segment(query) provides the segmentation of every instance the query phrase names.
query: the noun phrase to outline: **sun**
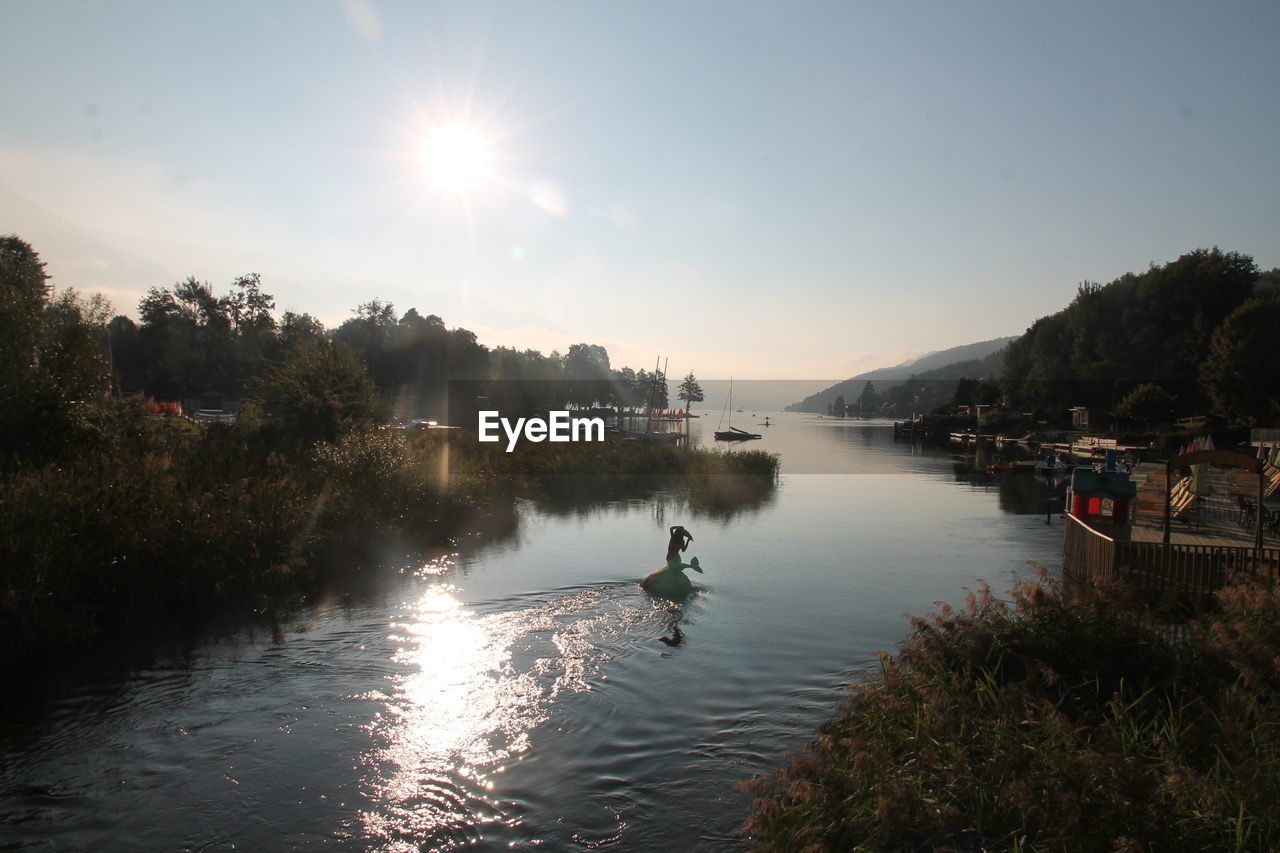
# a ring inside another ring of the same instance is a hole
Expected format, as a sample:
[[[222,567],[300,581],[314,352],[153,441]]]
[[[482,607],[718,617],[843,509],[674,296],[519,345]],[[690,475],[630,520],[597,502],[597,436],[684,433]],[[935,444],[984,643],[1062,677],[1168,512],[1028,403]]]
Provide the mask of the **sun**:
[[[433,186],[446,190],[463,193],[478,189],[493,177],[492,166],[492,146],[482,133],[462,125],[449,125],[429,130],[422,151],[423,162],[427,177]]]

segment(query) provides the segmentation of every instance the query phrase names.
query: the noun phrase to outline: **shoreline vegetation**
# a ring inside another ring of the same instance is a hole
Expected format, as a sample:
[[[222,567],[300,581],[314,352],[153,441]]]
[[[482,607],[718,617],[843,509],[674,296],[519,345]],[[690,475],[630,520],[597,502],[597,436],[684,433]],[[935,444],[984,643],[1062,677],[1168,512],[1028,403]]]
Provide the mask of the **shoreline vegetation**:
[[[1217,611],[1170,623],[1117,588],[1065,594],[1041,568],[1040,577],[1015,587],[1012,603],[998,601],[984,585],[960,611],[944,606],[929,618],[913,620],[912,634],[896,655],[882,655],[879,669],[851,686],[842,704],[811,742],[782,769],[741,786],[756,797],[743,833],[760,851],[970,851],[987,850],[1234,851],[1276,849],[1280,844],[1280,669],[1280,593],[1274,588],[1242,584],[1219,592]]]
[[[697,511],[729,514],[771,500],[780,462],[774,453],[712,451],[620,440],[591,444],[523,444],[511,454],[464,431],[388,429],[392,401],[403,420],[485,404],[517,417],[562,408],[668,406],[663,374],[612,368],[603,347],[576,343],[564,354],[482,347],[470,331],[372,300],[332,331],[305,313],[280,316],[256,274],[240,277],[223,297],[194,279],[146,293],[134,322],[99,299],[51,289],[38,254],[16,236],[0,237],[0,357],[14,368],[0,375],[0,637],[4,671],[64,661],[74,650],[202,613],[261,608],[355,566],[348,558],[386,538],[424,548],[455,548],[459,536],[500,532],[515,523],[510,503],[525,497],[555,507],[680,490]],[[1015,590],[1011,606],[982,589],[965,608],[916,621],[901,651],[853,688],[814,742],[780,771],[745,784],[756,799],[743,833],[759,850],[1240,850],[1280,848],[1280,592],[1241,585],[1218,592],[1218,609],[1170,625],[1116,588],[1066,596],[1044,576]],[[1070,407],[1088,406],[1116,432],[1151,433],[1182,416],[1211,412],[1229,432],[1277,421],[1277,364],[1269,349],[1280,330],[1280,296],[1249,257],[1211,249],[1102,286],[1085,282],[1067,309],[1037,321],[996,360],[931,380],[913,376],[880,396],[869,380],[852,409],[866,415],[988,409],[981,427],[1014,435],[1058,428]],[[201,407],[210,399],[240,406],[236,423],[196,424],[155,414]],[[691,405],[704,397],[691,372],[677,397]],[[851,411],[837,396],[832,413]]]
[[[1280,330],[1280,268],[1262,271],[1251,256],[1214,248],[1193,250],[1168,263],[1124,275],[1107,284],[1081,282],[1072,301],[1058,312],[1036,319],[1023,334],[980,357],[971,357],[999,340],[954,349],[959,361],[914,372],[909,365],[877,370],[841,382],[788,407],[789,411],[915,419],[918,414],[954,411],[957,406],[980,407],[993,414],[999,408],[1025,416],[1024,427],[1061,424],[1071,408],[1087,408],[1095,428],[1146,432],[1182,418],[1212,415],[1224,420],[1261,425],[1280,420],[1280,364],[1270,354]]]
[[[761,451],[729,453],[628,441],[565,445],[528,445],[509,455],[463,431],[402,430],[369,423],[349,425],[335,441],[301,442],[274,422],[246,418],[235,424],[198,424],[147,415],[138,402],[127,400],[95,407],[94,439],[81,449],[40,466],[19,468],[0,481],[0,548],[4,569],[0,584],[0,639],[7,647],[6,668],[18,668],[73,652],[87,642],[145,629],[151,623],[222,609],[265,606],[280,596],[304,592],[340,568],[331,555],[373,550],[376,542],[398,537],[418,548],[451,547],[463,536],[483,534],[497,504],[523,498],[568,503],[677,491],[686,496],[692,510],[727,513],[766,499],[777,481],[778,457]]]
[[[679,491],[694,511],[728,514],[764,502],[772,493],[779,465],[775,454],[723,453],[626,441],[522,446],[512,454],[466,430],[398,429],[393,419],[408,424],[452,410],[454,425],[472,423],[476,408],[496,408],[509,416],[539,416],[556,409],[667,407],[667,390],[660,374],[612,368],[604,347],[574,343],[565,354],[483,347],[471,331],[375,300],[358,307],[351,318],[330,331],[308,314],[277,313],[257,274],[241,275],[223,296],[194,278],[148,291],[138,306],[139,323],[113,312],[105,299],[52,288],[38,253],[17,235],[0,235],[0,360],[12,367],[0,374],[0,640],[6,647],[0,671],[57,662],[89,643],[141,633],[200,613],[271,608],[279,598],[307,590],[330,574],[378,561],[393,546],[415,551],[455,547],[460,538],[504,534],[515,524],[514,502],[525,498],[559,504]],[[214,403],[220,422],[195,423],[180,415]],[[691,372],[678,394],[690,406],[704,397]],[[217,409],[231,400],[233,415]]]

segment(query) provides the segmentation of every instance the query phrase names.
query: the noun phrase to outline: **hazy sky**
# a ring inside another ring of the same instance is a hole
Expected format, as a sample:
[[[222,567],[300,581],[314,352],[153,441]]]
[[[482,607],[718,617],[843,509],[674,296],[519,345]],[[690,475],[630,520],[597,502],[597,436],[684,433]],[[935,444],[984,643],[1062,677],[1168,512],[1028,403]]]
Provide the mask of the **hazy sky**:
[[[1280,262],[1280,2],[1040,2],[469,2],[0,2],[5,37],[0,76],[0,233],[17,232],[42,254],[57,285],[107,293],[119,311],[133,314],[144,291],[193,275],[223,292],[236,276],[256,270],[281,309],[308,311],[333,326],[374,297],[475,330],[483,343],[552,350],[583,340],[607,346],[615,366],[649,367],[662,354],[676,375],[838,379],[930,350],[1016,333],[1070,301],[1080,280],[1106,281],[1204,246],[1249,253],[1266,269]],[[445,182],[433,132],[461,128],[451,164],[471,179]]]

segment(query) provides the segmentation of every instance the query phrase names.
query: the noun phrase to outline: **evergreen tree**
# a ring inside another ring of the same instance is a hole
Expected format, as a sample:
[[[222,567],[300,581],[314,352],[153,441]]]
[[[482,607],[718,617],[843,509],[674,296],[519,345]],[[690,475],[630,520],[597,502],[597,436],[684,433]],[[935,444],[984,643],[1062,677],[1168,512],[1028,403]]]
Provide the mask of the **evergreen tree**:
[[[859,413],[863,414],[877,410],[882,402],[880,395],[876,390],[872,381],[868,380],[858,398],[855,405]]]
[[[685,378],[679,388],[677,398],[686,402],[686,412],[691,411],[693,402],[701,402],[705,400],[703,389],[697,381],[692,371]]]

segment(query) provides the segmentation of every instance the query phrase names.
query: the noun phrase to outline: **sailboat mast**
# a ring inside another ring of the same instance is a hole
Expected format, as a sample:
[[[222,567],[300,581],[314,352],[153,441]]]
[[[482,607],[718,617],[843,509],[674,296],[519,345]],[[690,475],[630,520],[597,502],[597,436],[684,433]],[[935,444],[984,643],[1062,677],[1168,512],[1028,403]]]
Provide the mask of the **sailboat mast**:
[[[725,411],[728,413],[729,429],[732,429],[732,402],[733,378],[731,375],[726,407]],[[722,422],[724,420],[722,412]]]
[[[655,402],[655,396],[657,388],[659,366],[661,357],[657,356],[655,359],[655,368],[653,381],[651,383],[648,396],[646,403],[647,410],[646,417],[646,433],[652,433]]]
[[[661,383],[659,387],[661,393],[660,397],[665,401],[667,400],[668,392],[666,377],[667,368],[669,363],[669,357],[663,361],[663,369],[660,380]],[[668,411],[663,413],[669,415]],[[664,410],[667,408],[664,405]]]

